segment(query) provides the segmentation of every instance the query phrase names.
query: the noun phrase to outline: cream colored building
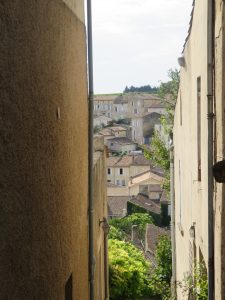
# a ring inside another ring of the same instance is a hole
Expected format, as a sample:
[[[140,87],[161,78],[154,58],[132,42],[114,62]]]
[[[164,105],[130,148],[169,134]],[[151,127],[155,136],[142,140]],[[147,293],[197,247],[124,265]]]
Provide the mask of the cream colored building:
[[[159,199],[162,193],[162,189],[159,190],[159,186],[164,182],[164,177],[162,172],[154,168],[150,167],[150,162],[144,159],[142,155],[137,156],[129,155],[124,157],[123,161],[122,159],[117,157],[109,157],[107,163],[107,179],[108,183],[107,192],[107,196],[135,196],[142,193],[148,196],[152,199]]]
[[[223,183],[217,183],[211,180],[211,174],[214,163],[224,160],[225,138],[224,112],[225,106],[225,82],[224,71],[225,67],[224,56],[225,49],[224,44],[225,33],[224,12],[224,1],[219,0],[213,1],[214,8],[210,11],[210,1],[205,1],[196,0],[194,3],[188,36],[185,43],[180,74],[180,88],[176,106],[174,128],[174,152],[175,174],[175,199],[176,253],[176,280],[181,282],[186,274],[192,274],[194,260],[203,261],[208,269],[209,283],[212,278],[212,287],[209,292],[213,294],[210,299],[223,300],[225,293],[225,241],[224,237],[225,221],[224,200],[225,196]],[[178,300],[189,299],[183,295],[179,285],[177,290]],[[211,215],[213,218],[212,229],[214,237],[210,235],[211,231],[208,227]],[[213,136],[209,135],[213,127]],[[213,91],[213,81],[216,86]],[[215,62],[214,69],[212,61]]]
[[[140,173],[150,170],[150,161],[145,158],[144,155],[124,155],[126,156],[118,157],[114,157],[112,156],[107,159],[107,181],[118,186],[127,186],[131,176],[134,176]]]

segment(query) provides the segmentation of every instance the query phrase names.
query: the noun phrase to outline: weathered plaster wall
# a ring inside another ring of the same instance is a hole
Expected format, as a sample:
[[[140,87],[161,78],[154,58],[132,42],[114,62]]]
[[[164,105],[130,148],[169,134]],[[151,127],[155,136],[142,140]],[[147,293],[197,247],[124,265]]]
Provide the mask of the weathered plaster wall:
[[[225,25],[224,20],[224,2],[220,0],[216,1],[216,5],[215,42],[215,86],[216,102],[215,111],[216,115],[215,140],[215,161],[220,161],[224,159],[225,155],[225,129],[224,125],[225,119],[225,92],[224,88],[225,80],[224,66],[225,62],[225,46],[224,39],[225,35],[224,28]],[[225,209],[224,205],[225,201],[225,193],[224,184],[219,183],[215,185],[215,248],[215,299],[222,300],[225,293]]]
[[[95,138],[94,148],[95,146],[94,161],[94,254],[96,259],[95,276],[95,299],[101,300],[105,300],[106,279],[108,283],[108,275],[106,275],[106,270],[108,272],[108,265],[106,262],[105,258],[107,258],[107,238],[104,234],[103,227],[103,223],[98,223],[105,218],[107,219],[107,210],[106,187],[106,164],[105,166],[106,157],[104,143],[104,138],[98,138],[98,143]]]
[[[180,79],[180,91],[178,97],[175,114],[174,132],[175,182],[175,204],[176,232],[177,280],[182,281],[187,273],[191,273],[192,262],[200,257],[201,253],[207,266],[208,254],[207,248],[208,242],[208,212],[207,208],[208,194],[208,156],[207,131],[207,30],[207,1],[195,1],[195,6],[193,20],[190,35],[184,51],[185,67],[181,68]],[[201,115],[200,119],[201,125],[201,180],[198,180],[198,147],[197,104],[198,100],[197,95],[197,78],[201,76]],[[195,249],[193,241],[189,233],[190,226],[195,225],[195,234],[196,256],[194,253]],[[186,299],[181,290],[178,286],[178,299]]]
[[[0,58],[0,87],[1,91],[0,112],[0,233],[0,280],[1,284],[0,299],[65,299],[65,283],[72,273],[73,281],[74,299],[88,299],[88,273],[87,170],[88,165],[87,122],[86,46],[85,41],[85,27],[79,14],[83,9],[83,1],[76,2],[76,5],[72,11],[62,0],[15,0],[0,2],[0,31],[1,35]],[[80,12],[76,15],[77,8]]]

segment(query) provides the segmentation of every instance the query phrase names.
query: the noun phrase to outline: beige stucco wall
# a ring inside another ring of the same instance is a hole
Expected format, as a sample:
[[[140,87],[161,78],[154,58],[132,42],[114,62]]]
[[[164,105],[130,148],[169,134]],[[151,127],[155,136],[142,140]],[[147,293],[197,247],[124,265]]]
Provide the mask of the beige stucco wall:
[[[125,185],[127,186],[131,176],[134,176],[141,173],[149,170],[150,168],[150,166],[137,166],[130,165],[132,166],[126,167],[106,167],[111,169],[111,174],[109,175],[108,173],[107,178],[107,180],[111,180],[111,183],[116,184],[117,184],[117,180],[125,180]],[[119,174],[119,172],[121,168],[123,169],[123,175]]]
[[[207,226],[208,221],[207,202],[208,186],[207,179],[208,175],[207,166],[207,77],[207,1],[195,1],[195,6],[193,22],[190,36],[185,48],[184,54],[186,66],[181,69],[180,78],[181,76],[180,90],[177,102],[175,114],[174,132],[175,160],[175,180],[176,234],[177,280],[182,281],[185,273],[190,272],[190,256],[193,251],[193,242],[190,237],[189,232],[190,227],[195,223],[195,242],[197,251],[196,258],[198,259],[200,251],[202,252],[206,265],[208,261],[207,248],[208,242],[207,235],[208,231]],[[201,158],[202,176],[201,181],[198,181],[197,152],[197,78],[201,75]],[[185,299],[181,291],[178,286],[178,299]],[[184,230],[183,236],[180,229]],[[201,20],[201,26],[199,26],[199,20]]]
[[[101,151],[96,151],[94,155],[94,254],[96,261],[94,286],[95,284],[95,299],[105,300],[105,280],[107,277],[105,272],[108,267],[105,261],[105,257],[107,257],[107,252],[105,247],[107,247],[107,237],[104,236],[104,232],[101,224],[100,226],[99,221],[102,221],[104,217],[107,219],[107,211],[106,188],[106,184],[105,161],[105,152],[99,149]],[[104,143],[102,138],[102,148]]]
[[[23,1],[2,1],[0,10],[1,28],[0,66],[1,78],[0,127],[0,159],[1,163],[0,180],[0,244],[0,280],[1,284],[0,299],[45,299],[60,300],[65,298],[65,284],[72,273],[74,299],[88,299],[88,251],[87,188],[88,151],[87,136],[88,130],[85,27],[81,21],[83,13],[83,1],[76,2],[73,11],[60,0],[25,0]]]
[[[107,196],[130,196],[129,192],[129,188],[127,187],[108,187],[107,190]]]
[[[215,36],[215,73],[216,81],[215,79],[216,107],[216,121],[215,142],[216,140],[215,149],[215,161],[220,161],[224,159],[225,155],[225,136],[224,123],[225,119],[224,115],[225,105],[225,91],[224,87],[225,81],[224,70],[225,56],[225,49],[224,38],[225,34],[224,29],[224,5],[223,1],[219,0],[216,3],[216,13]],[[222,300],[225,294],[225,255],[224,257],[225,249],[225,209],[224,205],[225,197],[225,193],[224,184],[219,183],[215,185],[215,197],[214,201],[215,209],[215,299]]]

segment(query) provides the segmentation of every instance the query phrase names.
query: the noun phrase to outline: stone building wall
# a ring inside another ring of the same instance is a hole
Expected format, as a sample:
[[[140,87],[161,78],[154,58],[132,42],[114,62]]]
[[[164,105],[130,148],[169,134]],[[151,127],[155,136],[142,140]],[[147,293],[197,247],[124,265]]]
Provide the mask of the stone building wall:
[[[30,0],[14,1],[3,1],[0,5],[1,35],[0,58],[1,90],[0,113],[0,236],[0,280],[1,284],[0,299],[50,299],[54,300],[71,299],[88,299],[88,221],[87,217],[88,165],[88,127],[86,64],[86,46],[83,1],[61,0]]]
[[[225,128],[224,124],[225,120],[225,88],[224,90],[225,78],[224,68],[225,62],[225,43],[224,39],[225,35],[224,26],[225,26],[224,19],[224,1],[218,0],[215,6],[215,95],[216,95],[215,99],[216,103],[215,108],[215,135],[214,158],[215,162],[222,161],[225,157]],[[215,211],[215,228],[214,226],[215,237],[215,299],[222,300],[225,294],[225,223],[225,209],[224,205],[225,197],[225,188],[223,183],[215,183],[214,195],[215,195],[214,201]]]

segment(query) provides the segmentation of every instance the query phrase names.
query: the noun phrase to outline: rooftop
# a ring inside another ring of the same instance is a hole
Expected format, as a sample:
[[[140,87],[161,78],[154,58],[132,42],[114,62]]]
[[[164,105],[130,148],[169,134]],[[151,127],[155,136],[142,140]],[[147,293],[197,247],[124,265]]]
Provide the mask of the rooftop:
[[[155,253],[158,240],[159,240],[160,236],[170,236],[170,231],[163,228],[157,226],[153,224],[147,224],[146,233],[147,250],[151,252],[151,253]]]
[[[118,94],[109,94],[107,95],[95,95],[94,97],[94,101],[114,101],[118,96]]]
[[[127,201],[131,198],[127,196],[122,196],[116,197],[116,196],[114,197],[107,197],[108,199],[108,214],[109,218],[111,216],[118,217],[122,217],[124,216],[124,212],[127,211]]]
[[[147,166],[149,165],[150,167],[150,161],[145,158],[144,155],[125,155],[121,157],[114,157],[112,156],[107,159],[107,166],[110,167],[128,167],[132,165]]]
[[[108,139],[108,143],[109,142],[113,143],[112,142],[116,144],[125,145],[131,145],[135,144],[134,142],[129,139],[125,137],[113,137],[115,138]]]
[[[160,205],[156,203],[150,199],[148,197],[141,194],[139,194],[135,197],[133,197],[128,201],[136,205],[156,214],[160,215],[161,211],[161,209]]]

